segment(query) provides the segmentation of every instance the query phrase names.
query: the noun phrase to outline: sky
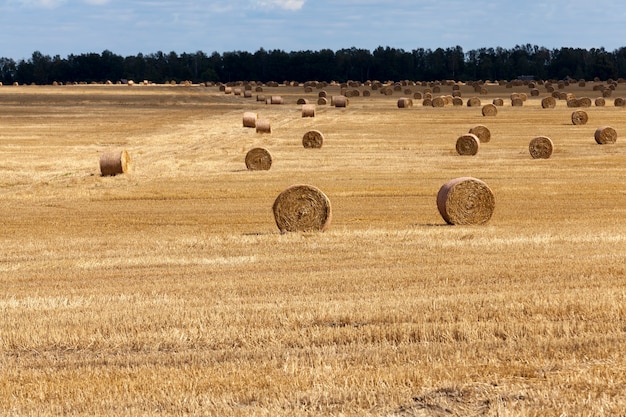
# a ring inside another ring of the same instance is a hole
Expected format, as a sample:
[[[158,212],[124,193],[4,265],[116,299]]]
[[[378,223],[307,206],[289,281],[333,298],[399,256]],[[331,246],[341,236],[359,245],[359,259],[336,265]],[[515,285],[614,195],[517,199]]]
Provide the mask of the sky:
[[[589,49],[600,48],[612,51],[626,45],[626,9],[623,0],[416,0],[204,0],[0,0],[0,58],[29,59],[35,51],[54,57],[107,51],[124,56],[161,52],[192,53],[202,51],[208,54],[241,51],[255,52],[262,48],[266,50],[300,51],[337,50],[353,47],[372,51],[381,46],[406,50],[462,47],[465,52],[482,48],[511,48],[527,44],[554,49],[569,47]]]

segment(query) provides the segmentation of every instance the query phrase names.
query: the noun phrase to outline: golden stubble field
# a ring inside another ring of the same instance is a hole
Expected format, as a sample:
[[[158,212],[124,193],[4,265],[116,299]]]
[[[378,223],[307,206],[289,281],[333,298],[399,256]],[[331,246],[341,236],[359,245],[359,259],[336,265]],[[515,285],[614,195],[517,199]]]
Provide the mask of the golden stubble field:
[[[496,117],[482,117],[480,107],[423,107],[418,99],[413,108],[399,109],[395,103],[401,94],[352,97],[346,109],[318,105],[315,118],[302,118],[297,98],[317,99],[317,90],[307,94],[302,87],[266,87],[264,95],[283,95],[284,105],[268,105],[201,86],[0,86],[0,416],[108,415],[301,416],[309,415],[410,416],[626,416],[626,110],[612,105],[586,108],[588,124],[575,127],[564,100],[553,109],[541,109],[540,97],[529,96],[523,107],[512,107],[508,98],[512,92],[528,92],[527,87],[489,86],[483,105],[500,96],[505,100]],[[278,194],[290,185],[306,183],[320,188],[332,202],[333,222],[325,233],[279,233],[270,208]],[[461,176],[474,176],[488,183],[496,196],[496,209],[489,223],[481,226],[447,226],[437,211],[436,194],[445,181]],[[478,123],[489,127],[492,137],[473,157],[457,155],[456,138]],[[133,162],[127,175],[101,177],[98,162],[101,153],[115,149],[127,149]],[[243,160],[248,150],[261,145],[270,151],[274,163],[269,171],[247,171]],[[528,151],[528,142],[536,135],[550,136],[556,147],[551,159],[532,160]],[[253,111],[272,121],[272,134],[259,134],[242,126],[243,111]],[[593,136],[597,126],[612,125],[618,133],[617,144],[597,145]],[[325,134],[322,149],[303,149],[301,135],[314,128]],[[572,84],[566,91],[596,99],[589,82],[584,88]],[[475,95],[470,85],[461,88],[464,100]],[[626,95],[626,87],[620,84],[612,96]]]

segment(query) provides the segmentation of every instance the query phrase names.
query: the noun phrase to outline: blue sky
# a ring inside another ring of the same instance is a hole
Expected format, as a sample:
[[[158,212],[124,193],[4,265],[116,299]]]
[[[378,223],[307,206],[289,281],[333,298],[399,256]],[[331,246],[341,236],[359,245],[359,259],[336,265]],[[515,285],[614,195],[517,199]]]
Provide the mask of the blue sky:
[[[36,51],[52,56],[108,51],[124,56],[159,52],[202,52],[256,51],[260,48],[291,51],[352,48],[372,49],[388,46],[409,51],[418,48],[432,49],[461,46],[465,52],[484,47],[512,48],[516,45],[532,44],[548,48],[577,47],[588,49],[604,47],[608,52],[626,45],[626,9],[623,0],[597,0],[592,2],[579,0],[412,0],[228,0],[224,1],[156,0],[1,0],[0,5],[0,57],[27,59]]]

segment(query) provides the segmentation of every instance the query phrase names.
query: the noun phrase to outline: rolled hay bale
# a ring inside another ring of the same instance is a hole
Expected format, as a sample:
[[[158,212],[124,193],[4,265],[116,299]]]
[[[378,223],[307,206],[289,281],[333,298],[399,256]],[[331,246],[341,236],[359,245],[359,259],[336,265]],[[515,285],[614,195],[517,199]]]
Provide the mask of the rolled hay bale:
[[[327,98],[327,92],[324,90],[322,90],[318,92],[318,97],[321,98]]]
[[[606,101],[605,98],[601,97],[597,97],[594,102],[596,107],[603,107],[606,105]]]
[[[477,97],[473,97],[469,99],[468,98],[467,105],[469,107],[477,107],[481,105],[481,100]]]
[[[242,94],[242,89],[240,88],[234,88],[233,90],[233,94],[236,96],[241,96]]]
[[[406,97],[402,97],[398,99],[397,103],[397,107],[400,108],[408,108],[413,107],[413,103],[412,99]]]
[[[369,97],[371,96],[371,92],[368,90],[364,90],[362,94],[365,97]]]
[[[255,128],[256,126],[256,122],[258,118],[258,114],[254,112],[244,112],[243,117],[243,127],[250,128]]]
[[[614,100],[614,106],[617,107],[624,107],[626,104],[626,100],[622,97],[616,97]]]
[[[580,107],[580,104],[579,99],[575,98],[568,98],[566,102],[567,107],[573,108]]]
[[[495,198],[493,193],[486,183],[481,180],[471,177],[461,177],[449,181],[442,186],[437,195],[437,206],[440,213],[446,223],[453,225],[478,225],[486,223],[492,217],[495,206]]]
[[[617,133],[615,129],[609,126],[604,126],[597,128],[594,135],[595,141],[599,144],[612,144],[616,142],[617,138]]]
[[[224,93],[227,94],[231,94],[233,91],[232,87],[228,86],[224,87]]]
[[[455,106],[463,106],[464,103],[462,98],[460,97],[453,97],[452,101],[452,105]]]
[[[347,107],[349,103],[349,99],[346,97],[341,95],[339,96],[333,96],[332,98],[332,102],[333,106],[339,108],[343,108]]]
[[[256,101],[259,102],[266,102],[266,99],[265,95],[257,95],[256,97]]]
[[[504,106],[504,100],[501,98],[494,98],[492,102],[495,106]]]
[[[423,97],[421,92],[415,92],[413,95],[413,97],[414,99],[421,100],[422,98]]]
[[[309,102],[309,100],[305,98],[298,98],[297,102],[296,103],[297,105],[301,105],[308,104]]]
[[[271,124],[269,119],[265,118],[260,118],[256,120],[256,133],[271,133]]]
[[[582,97],[578,99],[578,103],[580,107],[591,107],[592,102],[590,98],[588,97]]]
[[[556,107],[556,99],[552,96],[546,96],[548,97],[544,97],[541,102],[542,108],[547,109],[551,109]]]
[[[263,148],[254,148],[247,152],[245,159],[245,165],[248,170],[269,170],[272,164],[272,158],[270,152]]]
[[[103,153],[100,158],[99,162],[101,174],[103,176],[114,176],[119,174],[123,174],[127,172],[130,164],[130,156],[126,150],[122,150],[118,151],[111,151]]]
[[[468,133],[475,135],[479,140],[481,143],[485,143],[489,142],[491,138],[491,134],[489,129],[486,126],[482,125],[476,125],[469,129]]]
[[[244,90],[244,98],[251,98],[252,96],[252,91],[250,90]]]
[[[278,96],[274,95],[275,96],[271,96],[270,100],[270,104],[284,104],[284,100],[283,100],[282,96]]]
[[[516,97],[511,100],[511,106],[516,107],[522,107],[524,102],[523,98],[520,97]]]
[[[575,125],[585,125],[588,121],[588,116],[586,112],[582,110],[579,110],[572,112],[571,117],[572,123]]]
[[[315,104],[306,104],[302,105],[302,117],[315,117],[316,108]]]
[[[487,104],[482,107],[482,115],[485,116],[496,116],[498,111],[496,106],[493,104]]]
[[[543,136],[539,136],[532,139],[529,144],[529,150],[530,154],[533,159],[548,159],[552,155],[553,149],[553,144],[550,138]]]
[[[446,102],[445,98],[441,96],[436,96],[438,97],[433,97],[431,103],[432,107],[441,108],[441,107],[445,107],[446,103]]]
[[[294,185],[289,187],[279,194],[274,203],[272,208],[276,224],[281,233],[292,232],[302,232],[323,231],[327,229],[331,223],[332,215],[331,203],[327,196],[320,190],[314,186],[306,185]]]
[[[325,97],[319,97],[317,101],[317,104],[320,105],[327,105],[328,103],[328,99]]]
[[[457,140],[456,145],[456,149],[458,154],[464,156],[471,156],[476,155],[479,149],[480,145],[480,141],[476,135],[471,133],[469,133],[460,136]]]
[[[424,98],[422,102],[422,106],[425,107],[432,107],[432,98]]]
[[[324,139],[324,135],[318,130],[310,130],[304,134],[302,140],[302,144],[304,148],[321,148],[323,144]]]

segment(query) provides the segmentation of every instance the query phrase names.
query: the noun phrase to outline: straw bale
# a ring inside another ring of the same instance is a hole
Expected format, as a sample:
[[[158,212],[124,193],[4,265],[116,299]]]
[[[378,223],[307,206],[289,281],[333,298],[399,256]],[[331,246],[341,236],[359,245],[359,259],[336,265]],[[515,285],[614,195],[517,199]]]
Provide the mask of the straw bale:
[[[523,98],[519,97],[516,97],[511,100],[511,105],[514,107],[519,107],[523,106],[524,101]]]
[[[304,134],[302,140],[302,144],[304,148],[321,148],[324,140],[324,136],[321,131],[317,130],[310,130]]]
[[[328,103],[328,99],[325,97],[319,97],[317,101],[317,104],[320,105],[327,105]]]
[[[270,152],[263,148],[254,148],[247,152],[245,159],[245,164],[248,170],[269,170],[272,164],[272,158]]]
[[[503,106],[504,104],[504,100],[501,98],[494,98],[492,102],[495,106]]]
[[[256,133],[271,133],[271,124],[269,119],[265,118],[260,118],[256,120]]]
[[[575,125],[585,125],[588,121],[588,116],[586,112],[581,110],[577,110],[577,111],[572,112],[571,117],[572,123]]]
[[[100,169],[102,176],[114,176],[119,174],[123,174],[127,172],[130,164],[130,156],[126,150],[120,150],[118,151],[109,151],[102,154],[99,161]]]
[[[397,103],[397,107],[400,108],[408,108],[413,107],[413,102],[411,98],[403,97],[402,97],[398,99]]]
[[[333,96],[331,102],[334,107],[341,108],[347,107],[349,103],[349,99],[344,96],[340,95],[338,96]]]
[[[497,107],[493,104],[487,104],[482,107],[482,115],[485,116],[496,116],[498,111]]]
[[[481,105],[481,100],[477,97],[471,97],[467,102],[467,106],[470,107],[477,107]]]
[[[276,224],[281,233],[292,232],[304,232],[323,231],[327,229],[331,223],[332,215],[331,203],[327,196],[319,189],[310,185],[294,185],[289,187],[279,194],[274,203],[272,208]]]
[[[552,155],[553,149],[553,144],[550,138],[543,136],[537,136],[530,141],[529,146],[529,150],[530,154],[533,159],[548,159]]]
[[[434,97],[431,102],[432,107],[436,107],[439,108],[444,107],[446,103],[444,98],[440,96],[436,96],[438,97]]]
[[[301,105],[308,104],[309,102],[309,100],[305,98],[298,98],[298,100],[296,102],[297,105]]]
[[[462,98],[460,97],[453,97],[452,101],[452,105],[455,106],[463,106],[464,103]]]
[[[459,155],[468,156],[476,155],[479,149],[480,145],[480,141],[476,135],[471,133],[469,133],[460,136],[457,140],[456,145],[456,150]]]
[[[556,107],[556,100],[555,98],[551,96],[546,96],[548,97],[544,97],[541,102],[542,108],[547,109],[551,109]]]
[[[594,136],[596,143],[601,144],[612,144],[616,142],[617,138],[617,133],[615,129],[609,126],[600,126],[595,132]]]
[[[489,129],[486,126],[478,124],[480,125],[476,125],[469,129],[469,133],[474,135],[478,138],[481,143],[485,143],[489,142],[491,138],[491,134]]]
[[[302,117],[315,117],[316,108],[315,104],[306,104],[302,105]]]
[[[605,98],[601,97],[597,97],[594,102],[596,107],[601,107],[605,106],[606,102]]]
[[[617,107],[624,107],[626,104],[626,100],[622,97],[616,97],[614,100],[614,106]]]
[[[470,177],[460,177],[449,181],[442,186],[437,195],[437,206],[440,213],[446,223],[454,225],[479,225],[488,222],[492,216],[495,208],[495,198],[493,192],[485,182],[476,178]]]
[[[590,98],[588,97],[582,97],[578,99],[578,103],[580,107],[591,107],[592,102]]]

